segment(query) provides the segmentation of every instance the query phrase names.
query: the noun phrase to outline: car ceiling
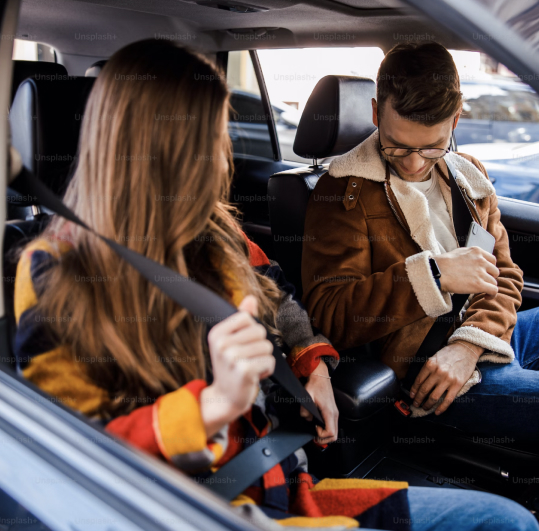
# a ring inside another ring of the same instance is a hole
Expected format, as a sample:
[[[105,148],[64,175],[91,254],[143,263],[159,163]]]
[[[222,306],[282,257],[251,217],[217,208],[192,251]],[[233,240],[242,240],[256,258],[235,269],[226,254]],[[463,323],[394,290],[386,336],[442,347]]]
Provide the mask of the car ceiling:
[[[435,40],[452,49],[474,49],[455,35],[429,21],[396,0],[317,0],[306,2],[291,0],[251,0],[235,2],[231,0],[201,0],[197,1],[173,0],[22,0],[17,37],[49,44],[62,55],[85,56],[92,58],[108,57],[116,50],[128,43],[145,38],[157,37],[175,40],[206,52],[255,48],[319,47],[326,46],[380,46],[385,52],[398,42],[408,40]],[[238,4],[242,6],[253,6],[256,12],[240,13],[214,7],[218,5],[227,7]]]

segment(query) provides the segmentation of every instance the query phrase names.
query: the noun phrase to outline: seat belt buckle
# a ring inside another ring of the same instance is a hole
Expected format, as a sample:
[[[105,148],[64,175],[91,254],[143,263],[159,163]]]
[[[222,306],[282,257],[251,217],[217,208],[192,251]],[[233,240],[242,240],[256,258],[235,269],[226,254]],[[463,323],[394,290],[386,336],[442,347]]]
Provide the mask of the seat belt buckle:
[[[408,404],[408,403],[401,399],[402,400],[396,400],[394,404],[395,408],[399,411],[399,413],[406,417],[409,417],[412,413]]]

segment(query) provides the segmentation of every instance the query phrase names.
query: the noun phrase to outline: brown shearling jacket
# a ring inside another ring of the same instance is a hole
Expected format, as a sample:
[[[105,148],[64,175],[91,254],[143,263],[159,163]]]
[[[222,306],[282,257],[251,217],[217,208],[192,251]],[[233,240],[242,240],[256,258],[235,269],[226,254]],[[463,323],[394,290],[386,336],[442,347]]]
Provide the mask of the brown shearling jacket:
[[[441,253],[429,217],[427,200],[424,195],[393,174],[386,183],[386,164],[379,151],[378,134],[376,130],[370,137],[350,151],[332,161],[328,172],[321,177],[311,195],[306,216],[302,263],[303,299],[313,323],[339,350],[377,341],[381,351],[382,360],[403,379],[409,364],[435,319],[451,310],[451,296],[439,290],[432,276],[428,258]],[[448,153],[456,170],[455,179],[467,196],[475,218],[496,240],[494,252],[500,272],[498,280],[499,293],[494,300],[487,301],[482,293],[471,296],[461,322],[448,339],[448,343],[461,339],[484,348],[480,361],[508,363],[515,359],[510,341],[521,299],[523,283],[522,271],[511,259],[507,232],[501,222],[495,191],[482,164],[474,157],[460,153]],[[451,217],[451,196],[446,165],[443,159],[438,163],[439,172],[435,172]]]

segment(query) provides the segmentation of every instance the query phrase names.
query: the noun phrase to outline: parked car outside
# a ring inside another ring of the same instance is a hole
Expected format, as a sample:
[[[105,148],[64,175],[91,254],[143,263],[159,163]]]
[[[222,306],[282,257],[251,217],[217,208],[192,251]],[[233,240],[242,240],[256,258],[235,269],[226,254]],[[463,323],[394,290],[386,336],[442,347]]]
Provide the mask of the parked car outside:
[[[490,143],[495,152],[498,143],[523,143],[539,141],[539,95],[528,85],[515,78],[497,75],[482,74],[471,79],[464,78],[461,82],[461,90],[464,97],[463,112],[456,130],[456,139],[459,145],[482,143]]]
[[[273,154],[265,113],[260,95],[241,90],[233,89],[231,97],[232,110],[230,115],[229,132],[233,145],[234,153],[248,153],[256,156],[272,158]],[[282,102],[272,102],[272,111],[280,143],[282,159],[293,161],[304,162],[306,160],[294,154],[293,145],[301,114],[295,107]]]

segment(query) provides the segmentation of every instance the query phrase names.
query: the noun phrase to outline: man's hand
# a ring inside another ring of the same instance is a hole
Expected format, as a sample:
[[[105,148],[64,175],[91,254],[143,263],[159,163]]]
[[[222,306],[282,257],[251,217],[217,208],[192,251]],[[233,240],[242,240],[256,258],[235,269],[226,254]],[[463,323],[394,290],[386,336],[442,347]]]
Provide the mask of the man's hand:
[[[325,377],[329,377],[328,368],[322,359],[318,366],[313,372],[309,378],[305,387],[320,410],[325,423],[325,430],[318,426],[316,428],[318,435],[316,441],[321,444],[327,444],[333,442],[337,439],[338,431],[338,419],[339,413],[335,402],[331,380]],[[300,410],[300,415],[308,420],[312,420],[312,415],[302,406]],[[318,374],[323,376],[316,376]]]
[[[435,405],[445,392],[447,393],[443,401],[434,413],[438,415],[444,412],[454,400],[457,394],[473,373],[478,359],[484,349],[467,342],[459,341],[445,347],[439,351],[425,363],[410,390],[410,396],[414,401],[414,406],[418,407],[422,406],[424,410],[429,410]]]
[[[500,273],[496,265],[496,258],[491,254],[477,247],[460,247],[450,252],[434,257],[441,273],[440,282],[442,290],[450,293],[467,294],[485,293],[487,299],[492,300],[498,293],[497,279]]]

